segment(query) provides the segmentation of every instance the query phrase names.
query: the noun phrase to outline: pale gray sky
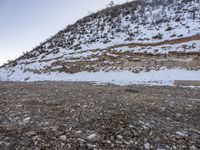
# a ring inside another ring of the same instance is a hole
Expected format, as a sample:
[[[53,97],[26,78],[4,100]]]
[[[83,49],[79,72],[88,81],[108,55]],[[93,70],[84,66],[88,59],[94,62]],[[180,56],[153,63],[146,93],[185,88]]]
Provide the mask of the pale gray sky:
[[[94,12],[101,9],[105,8],[106,6],[111,0],[0,0],[0,66],[8,60],[17,58],[21,54],[25,51],[30,51],[34,47],[56,33],[60,30],[64,28],[69,24],[73,23],[77,20],[87,15],[90,10]],[[122,3],[129,0],[112,0],[117,4]]]

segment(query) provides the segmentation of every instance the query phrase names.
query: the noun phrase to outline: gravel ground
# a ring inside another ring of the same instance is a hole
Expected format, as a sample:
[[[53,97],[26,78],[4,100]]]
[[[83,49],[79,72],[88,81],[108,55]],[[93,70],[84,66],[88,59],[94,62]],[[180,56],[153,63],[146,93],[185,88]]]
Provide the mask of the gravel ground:
[[[200,149],[200,89],[185,88],[177,87],[146,86],[138,85],[125,86],[107,85],[97,85],[90,83],[53,82],[19,83],[15,82],[0,82],[0,149],[17,149],[21,150],[26,149],[67,149],[71,150],[78,149],[92,149],[97,150],[101,149],[106,150],[113,149],[117,150],[126,149],[155,149],[159,150],[170,149]]]

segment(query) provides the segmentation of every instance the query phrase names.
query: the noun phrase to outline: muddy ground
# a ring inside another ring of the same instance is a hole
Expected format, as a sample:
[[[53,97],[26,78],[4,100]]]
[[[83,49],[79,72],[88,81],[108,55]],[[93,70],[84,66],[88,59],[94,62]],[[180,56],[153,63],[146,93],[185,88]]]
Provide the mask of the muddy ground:
[[[107,85],[97,85],[89,83],[53,82],[20,83],[12,82],[0,82],[0,150],[9,149],[39,149],[67,149],[71,150],[78,149],[92,149],[96,150],[101,149],[106,150],[113,149],[117,150],[126,149],[124,150],[133,149],[180,149],[200,149],[200,89],[173,87],[146,86],[138,85],[125,86]]]

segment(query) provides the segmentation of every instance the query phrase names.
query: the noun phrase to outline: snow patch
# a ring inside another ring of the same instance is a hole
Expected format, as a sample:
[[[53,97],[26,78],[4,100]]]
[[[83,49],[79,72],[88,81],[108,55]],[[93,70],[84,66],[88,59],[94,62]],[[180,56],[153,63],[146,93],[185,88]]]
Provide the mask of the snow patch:
[[[8,70],[0,70],[0,80],[7,81],[5,80],[12,81],[26,81],[26,80],[30,82],[33,81],[76,81],[80,82],[84,81],[89,82],[94,82],[102,84],[107,83],[115,84],[119,85],[138,84],[159,85],[174,85],[174,80],[200,80],[200,71],[189,70],[183,69],[168,69],[164,68],[161,70],[157,70],[159,71],[152,70],[148,72],[143,71],[139,73],[134,73],[130,71],[124,70],[126,71],[112,71],[106,72],[102,71],[96,72],[80,72],[72,74],[61,72],[53,72],[41,74],[34,74],[31,72],[24,72],[20,70],[14,71],[13,73],[9,73]]]

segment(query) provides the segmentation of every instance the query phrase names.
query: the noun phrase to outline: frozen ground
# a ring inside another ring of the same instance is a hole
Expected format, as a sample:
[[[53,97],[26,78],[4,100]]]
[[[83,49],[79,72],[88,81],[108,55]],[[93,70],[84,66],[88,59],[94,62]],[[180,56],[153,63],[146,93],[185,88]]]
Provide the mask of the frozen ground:
[[[200,89],[196,89],[164,86],[149,86],[135,85],[127,86],[105,85],[97,85],[85,83],[55,82],[38,82],[34,83],[4,82],[0,82],[0,150],[17,149],[22,149],[37,150],[41,149],[78,150],[80,149],[85,150],[118,150],[149,149],[162,150],[175,149],[180,150],[185,149],[192,150],[196,150],[200,149],[200,93]]]

